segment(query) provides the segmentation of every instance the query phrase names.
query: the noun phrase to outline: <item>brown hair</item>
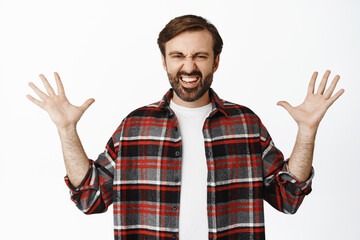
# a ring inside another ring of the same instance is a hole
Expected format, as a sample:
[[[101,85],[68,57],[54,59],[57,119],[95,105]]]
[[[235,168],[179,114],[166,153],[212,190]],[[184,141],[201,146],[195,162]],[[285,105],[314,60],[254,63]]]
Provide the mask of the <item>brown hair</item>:
[[[209,22],[209,21],[202,17],[193,15],[184,15],[175,18],[171,20],[159,34],[157,42],[161,52],[165,58],[165,43],[181,33],[186,31],[207,30],[210,32],[213,38],[213,44],[214,58],[222,52],[223,42],[221,37],[215,26]]]

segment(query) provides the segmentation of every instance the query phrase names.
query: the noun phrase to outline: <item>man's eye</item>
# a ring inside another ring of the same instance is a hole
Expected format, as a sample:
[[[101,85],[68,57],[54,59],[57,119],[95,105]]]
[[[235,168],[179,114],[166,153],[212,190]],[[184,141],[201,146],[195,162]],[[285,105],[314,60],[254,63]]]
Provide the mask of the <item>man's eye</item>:
[[[178,59],[182,57],[181,55],[173,55],[173,59],[174,58]]]
[[[197,58],[200,59],[205,59],[207,57],[203,55],[198,55]]]

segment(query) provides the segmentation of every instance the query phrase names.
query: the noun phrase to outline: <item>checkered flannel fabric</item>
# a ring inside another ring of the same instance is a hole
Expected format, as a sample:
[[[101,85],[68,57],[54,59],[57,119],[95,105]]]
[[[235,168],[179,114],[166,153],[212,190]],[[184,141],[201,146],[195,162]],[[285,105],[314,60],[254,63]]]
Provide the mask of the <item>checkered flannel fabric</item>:
[[[173,93],[171,88],[160,102],[139,108],[131,113],[125,118],[107,143],[105,150],[96,161],[89,160],[91,166],[80,187],[74,188],[66,176],[65,180],[71,191],[71,198],[80,210],[87,214],[104,212],[112,203],[114,214],[114,235],[116,240],[171,240],[178,239],[181,180],[182,140],[179,132],[177,118],[168,105]],[[263,199],[282,212],[295,213],[306,195],[311,191],[311,181],[314,171],[306,182],[301,182],[287,170],[287,162],[280,151],[275,147],[269,134],[259,118],[248,108],[222,100],[210,89],[212,111],[204,123],[203,128],[204,144],[207,162],[207,207],[209,239],[265,239]]]

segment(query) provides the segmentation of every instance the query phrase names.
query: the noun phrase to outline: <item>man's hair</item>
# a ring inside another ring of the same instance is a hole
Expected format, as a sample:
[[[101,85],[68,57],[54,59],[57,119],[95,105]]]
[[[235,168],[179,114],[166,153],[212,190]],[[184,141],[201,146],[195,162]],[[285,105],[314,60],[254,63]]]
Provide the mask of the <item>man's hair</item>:
[[[181,33],[188,31],[208,30],[211,34],[213,39],[213,44],[214,58],[221,53],[223,45],[222,39],[216,27],[203,17],[192,15],[184,15],[175,18],[171,20],[159,34],[157,42],[161,52],[165,58],[165,43]]]

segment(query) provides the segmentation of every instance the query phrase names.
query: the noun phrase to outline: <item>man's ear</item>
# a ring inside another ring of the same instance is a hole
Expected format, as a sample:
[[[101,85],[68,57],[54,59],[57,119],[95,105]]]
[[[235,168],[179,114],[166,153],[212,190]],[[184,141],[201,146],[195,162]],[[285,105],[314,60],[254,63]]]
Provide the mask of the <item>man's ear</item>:
[[[163,67],[165,71],[167,71],[166,62],[165,58],[163,54],[161,54]]]
[[[220,58],[220,54],[218,54],[215,59],[214,62],[213,72],[215,72],[217,69],[219,65]]]

